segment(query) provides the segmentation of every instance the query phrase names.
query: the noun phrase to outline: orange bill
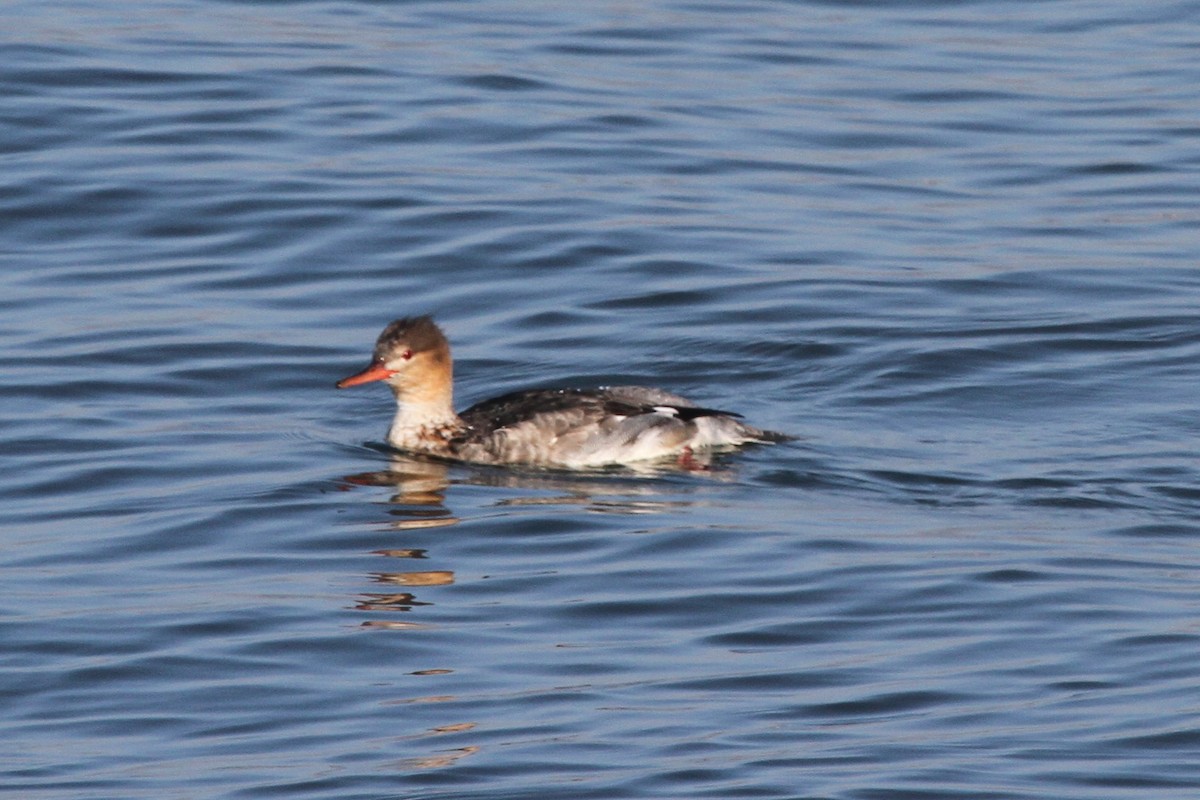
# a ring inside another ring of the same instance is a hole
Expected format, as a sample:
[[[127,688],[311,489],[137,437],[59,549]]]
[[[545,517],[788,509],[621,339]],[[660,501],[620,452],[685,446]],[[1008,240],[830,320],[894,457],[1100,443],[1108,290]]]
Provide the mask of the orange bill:
[[[346,388],[362,384],[386,379],[396,372],[388,369],[382,364],[377,362],[373,362],[363,370],[357,373],[342,379],[336,383],[336,388]]]

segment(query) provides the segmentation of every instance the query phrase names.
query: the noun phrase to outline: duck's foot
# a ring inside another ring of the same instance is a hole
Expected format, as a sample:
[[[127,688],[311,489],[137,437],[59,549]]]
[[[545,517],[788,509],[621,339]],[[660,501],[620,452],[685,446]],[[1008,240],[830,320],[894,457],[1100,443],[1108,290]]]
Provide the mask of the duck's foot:
[[[691,471],[707,471],[711,470],[711,465],[698,460],[692,448],[688,445],[680,453],[677,458],[677,465],[683,469]]]

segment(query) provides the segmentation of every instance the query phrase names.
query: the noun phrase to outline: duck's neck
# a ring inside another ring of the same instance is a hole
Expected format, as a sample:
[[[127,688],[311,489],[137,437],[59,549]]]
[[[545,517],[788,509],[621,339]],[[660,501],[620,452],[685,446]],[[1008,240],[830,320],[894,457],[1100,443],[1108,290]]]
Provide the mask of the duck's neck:
[[[445,375],[432,380],[427,376],[419,383],[392,386],[397,405],[397,410],[388,435],[388,442],[393,446],[401,449],[437,453],[444,449],[449,438],[462,429],[463,423],[453,409],[452,380],[448,370]]]

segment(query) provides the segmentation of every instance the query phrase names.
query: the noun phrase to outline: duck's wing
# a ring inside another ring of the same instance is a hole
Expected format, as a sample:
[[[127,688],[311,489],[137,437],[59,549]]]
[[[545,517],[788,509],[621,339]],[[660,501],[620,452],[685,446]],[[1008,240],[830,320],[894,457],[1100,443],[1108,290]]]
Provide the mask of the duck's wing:
[[[634,386],[617,386],[600,389],[596,392],[616,401],[639,407],[642,413],[668,413],[686,421],[706,416],[741,418],[741,414],[728,411],[701,407],[684,397],[657,388]]]
[[[688,444],[694,447],[723,447],[752,442],[767,443],[781,443],[793,439],[789,435],[757,428],[740,421],[743,415],[734,412],[698,406],[689,399],[657,388],[634,386],[616,386],[600,390],[609,397],[641,407],[645,413],[654,413],[673,416],[682,421],[692,423],[696,426],[696,439]]]
[[[644,387],[615,387],[595,390],[564,389],[513,392],[472,406],[459,415],[467,427],[451,445],[468,460],[575,466],[587,466],[643,460],[671,455],[689,447],[727,446],[752,441],[766,441],[762,432],[738,422],[731,413],[702,407],[671,393]]]

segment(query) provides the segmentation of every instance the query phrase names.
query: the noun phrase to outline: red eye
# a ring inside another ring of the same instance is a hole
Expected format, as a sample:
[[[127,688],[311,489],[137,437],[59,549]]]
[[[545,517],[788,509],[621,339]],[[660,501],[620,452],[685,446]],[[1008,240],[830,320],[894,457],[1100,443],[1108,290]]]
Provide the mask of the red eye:
[[[413,355],[411,350],[406,350],[401,354],[401,358],[406,361],[411,359],[412,355]]]

